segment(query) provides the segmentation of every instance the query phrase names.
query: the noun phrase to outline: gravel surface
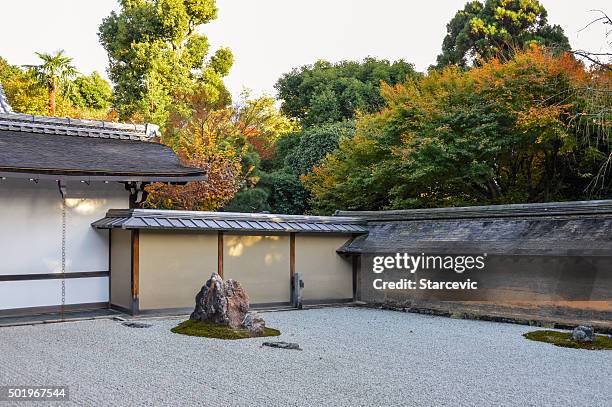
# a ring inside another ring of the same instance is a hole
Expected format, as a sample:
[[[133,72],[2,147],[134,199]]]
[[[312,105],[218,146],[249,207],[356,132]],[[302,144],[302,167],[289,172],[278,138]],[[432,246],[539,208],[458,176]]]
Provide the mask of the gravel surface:
[[[612,406],[612,351],[574,350],[526,340],[520,335],[532,329],[526,326],[463,320],[379,310],[348,308],[322,309],[264,313],[267,324],[283,331],[280,337],[228,341],[182,336],[168,331],[179,321],[170,319],[148,319],[153,327],[141,329],[128,328],[119,322],[102,320],[32,326],[0,328],[0,385],[69,385],[71,404],[93,406],[179,405],[184,406],[340,406],[425,405],[429,406],[496,405],[521,406]],[[261,342],[275,340],[299,343],[303,351],[262,347]]]

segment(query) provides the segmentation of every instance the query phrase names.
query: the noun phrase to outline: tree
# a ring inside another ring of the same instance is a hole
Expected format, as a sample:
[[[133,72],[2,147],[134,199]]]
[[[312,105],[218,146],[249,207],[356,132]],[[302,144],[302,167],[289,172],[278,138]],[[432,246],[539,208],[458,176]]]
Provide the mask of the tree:
[[[587,139],[581,136],[581,119],[589,110],[589,104],[580,90],[592,83],[600,73],[588,71],[568,53],[554,56],[534,46],[505,62],[495,58],[469,71],[450,66],[439,72],[433,70],[425,78],[400,85],[382,87],[388,108],[380,112],[364,116],[358,121],[356,135],[351,139],[341,139],[339,148],[302,180],[312,195],[314,211],[328,213],[336,209],[368,209],[372,210],[502,203],[517,203],[585,199],[589,197],[588,187],[611,155],[606,135],[610,133],[610,120],[591,128],[591,136]],[[600,196],[607,197],[611,191],[609,180],[599,190]]]
[[[601,24],[605,27],[604,36],[604,40],[606,44],[607,50],[591,51],[593,50],[573,50],[574,55],[584,59],[593,64],[597,67],[606,70],[612,70],[612,18],[609,17],[607,13],[601,10],[591,10],[598,13],[598,16],[587,24],[580,32],[595,24]]]
[[[25,71],[18,66],[9,64],[6,60],[0,57],[0,80],[6,96],[13,110],[18,113],[32,114],[41,115],[48,114],[49,107],[49,101],[47,89],[39,83],[32,70]]]
[[[355,125],[353,121],[346,121],[316,126],[312,126],[299,133],[299,141],[286,156],[284,162],[286,167],[290,169],[292,173],[298,176],[307,174],[311,172],[312,168],[318,165],[322,159],[337,148],[341,138],[352,138],[355,130]]]
[[[225,48],[220,48],[208,59],[209,48],[208,39],[197,31],[199,27],[215,19],[217,15],[215,0],[120,0],[121,11],[105,18],[99,28],[99,38],[110,59],[109,76],[115,86],[115,103],[122,119],[128,119],[135,115],[141,115],[145,120],[165,125],[172,111],[189,115],[190,109],[187,103],[195,93],[220,107],[229,103],[231,97],[223,84],[222,78],[227,75],[233,62],[232,52]]]
[[[243,124],[242,133],[246,139],[253,147],[255,151],[262,160],[269,160],[274,156],[276,144],[280,138],[287,134],[294,132],[298,130],[298,126],[295,120],[291,119],[279,112],[275,105],[275,101],[272,97],[264,96],[252,99],[248,92],[241,94],[244,101],[241,105],[237,107],[238,121]]]
[[[484,4],[479,1],[472,1],[466,4],[463,10],[459,10],[453,18],[447,25],[447,34],[443,41],[442,52],[437,58],[438,67],[454,64],[464,68],[481,59],[484,60],[496,57],[504,59],[509,59],[514,51],[523,49],[526,45],[535,44],[553,49],[558,52],[570,50],[569,42],[559,25],[548,25],[546,9],[536,0],[485,0]]]
[[[72,64],[72,58],[65,55],[63,49],[54,54],[42,53],[35,53],[43,62],[41,65],[32,66],[38,81],[46,87],[48,92],[48,114],[55,117],[56,109],[56,98],[60,90],[66,92],[71,85],[71,81],[78,73],[76,69]]]
[[[155,208],[197,210],[216,210],[230,200],[241,186],[240,176],[242,168],[241,160],[245,150],[240,145],[240,138],[234,122],[234,112],[229,108],[217,109],[201,104],[191,117],[171,116],[164,142],[173,146],[182,162],[186,165],[203,169],[207,175],[206,181],[188,183],[184,185],[170,185],[157,183],[147,187],[149,195],[145,206]]]
[[[278,93],[278,98],[282,100],[281,111],[290,117],[300,120],[304,127],[317,124],[331,123],[354,118],[357,111],[368,113],[378,111],[384,107],[384,101],[381,97],[379,91],[381,82],[392,84],[403,82],[408,77],[412,78],[418,76],[414,69],[413,65],[400,60],[392,63],[386,60],[379,60],[372,58],[366,58],[363,62],[349,61],[344,61],[334,64],[324,61],[319,61],[314,64],[301,67],[283,75],[277,82],[275,86]]]
[[[110,84],[99,75],[99,73],[94,71],[90,76],[80,76],[75,79],[69,97],[72,103],[75,107],[96,109],[108,109],[112,103],[113,93]]]

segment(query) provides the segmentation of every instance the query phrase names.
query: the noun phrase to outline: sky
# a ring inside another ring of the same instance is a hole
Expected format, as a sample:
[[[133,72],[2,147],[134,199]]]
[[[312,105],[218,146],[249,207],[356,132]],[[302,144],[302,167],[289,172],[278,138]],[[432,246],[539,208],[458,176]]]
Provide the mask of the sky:
[[[275,95],[274,84],[282,74],[294,68],[323,59],[334,62],[342,60],[360,60],[368,56],[391,60],[403,59],[414,64],[417,69],[422,71],[435,62],[446,30],[445,25],[466,2],[465,0],[435,0],[423,1],[388,0],[217,0],[218,19],[202,27],[202,32],[208,36],[213,50],[221,46],[231,48],[236,61],[225,82],[235,98],[246,88],[254,95]],[[104,75],[108,62],[105,51],[98,42],[97,31],[102,19],[118,7],[117,0],[2,0],[0,19],[0,56],[17,65],[37,64],[36,52],[52,52],[62,48],[72,57],[78,70],[86,75],[96,70]],[[612,13],[612,6],[609,0],[540,0],[547,10],[549,23],[562,25],[574,49],[603,50],[603,29],[600,25],[579,31],[597,15],[589,10],[598,9]]]

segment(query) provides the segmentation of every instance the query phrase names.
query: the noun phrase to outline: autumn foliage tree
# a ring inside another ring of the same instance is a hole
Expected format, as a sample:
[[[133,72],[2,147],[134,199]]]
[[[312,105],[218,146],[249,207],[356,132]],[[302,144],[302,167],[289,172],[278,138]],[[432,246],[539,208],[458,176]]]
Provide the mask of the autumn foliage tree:
[[[185,185],[173,185],[155,184],[147,188],[150,194],[146,206],[156,208],[199,210],[216,210],[224,206],[240,190],[257,183],[260,177],[256,176],[259,159],[258,151],[264,156],[269,149],[274,149],[274,142],[280,135],[293,130],[295,125],[293,121],[283,116],[275,109],[273,99],[266,97],[244,100],[236,105],[220,108],[200,95],[195,95],[189,103],[195,108],[190,115],[172,114],[168,128],[162,141],[173,148],[185,165],[201,168],[207,173],[207,180],[202,182],[192,182]],[[255,140],[262,142],[254,145]]]
[[[302,179],[313,196],[314,208],[320,212],[330,212],[336,209],[373,209],[423,207],[584,199],[589,197],[588,187],[610,154],[606,136],[610,126],[609,120],[592,127],[586,136],[581,123],[588,112],[588,103],[581,90],[587,88],[594,78],[606,74],[589,71],[569,54],[553,55],[533,46],[505,62],[495,58],[467,72],[450,66],[441,71],[431,71],[426,77],[400,85],[383,87],[383,95],[389,107],[380,112],[361,117],[354,138],[341,140],[339,149],[326,158],[321,165]],[[610,190],[608,186],[599,189],[599,196],[607,196]]]

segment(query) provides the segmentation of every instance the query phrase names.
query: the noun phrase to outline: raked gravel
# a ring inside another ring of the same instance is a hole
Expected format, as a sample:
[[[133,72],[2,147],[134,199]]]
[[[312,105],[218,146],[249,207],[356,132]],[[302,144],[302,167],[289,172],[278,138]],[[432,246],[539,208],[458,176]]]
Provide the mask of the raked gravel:
[[[69,385],[71,402],[55,405],[104,406],[410,406],[499,406],[612,406],[612,351],[592,351],[568,349],[526,340],[520,335],[532,329],[526,326],[463,320],[379,310],[351,308],[326,308],[309,310],[264,313],[267,324],[282,331],[281,337],[228,341],[182,336],[168,331],[179,322],[175,319],[148,319],[153,327],[142,329],[129,328],[116,321],[98,320],[69,323],[0,328],[0,385]],[[299,343],[303,351],[278,349],[260,346],[262,342],[270,339]]]

